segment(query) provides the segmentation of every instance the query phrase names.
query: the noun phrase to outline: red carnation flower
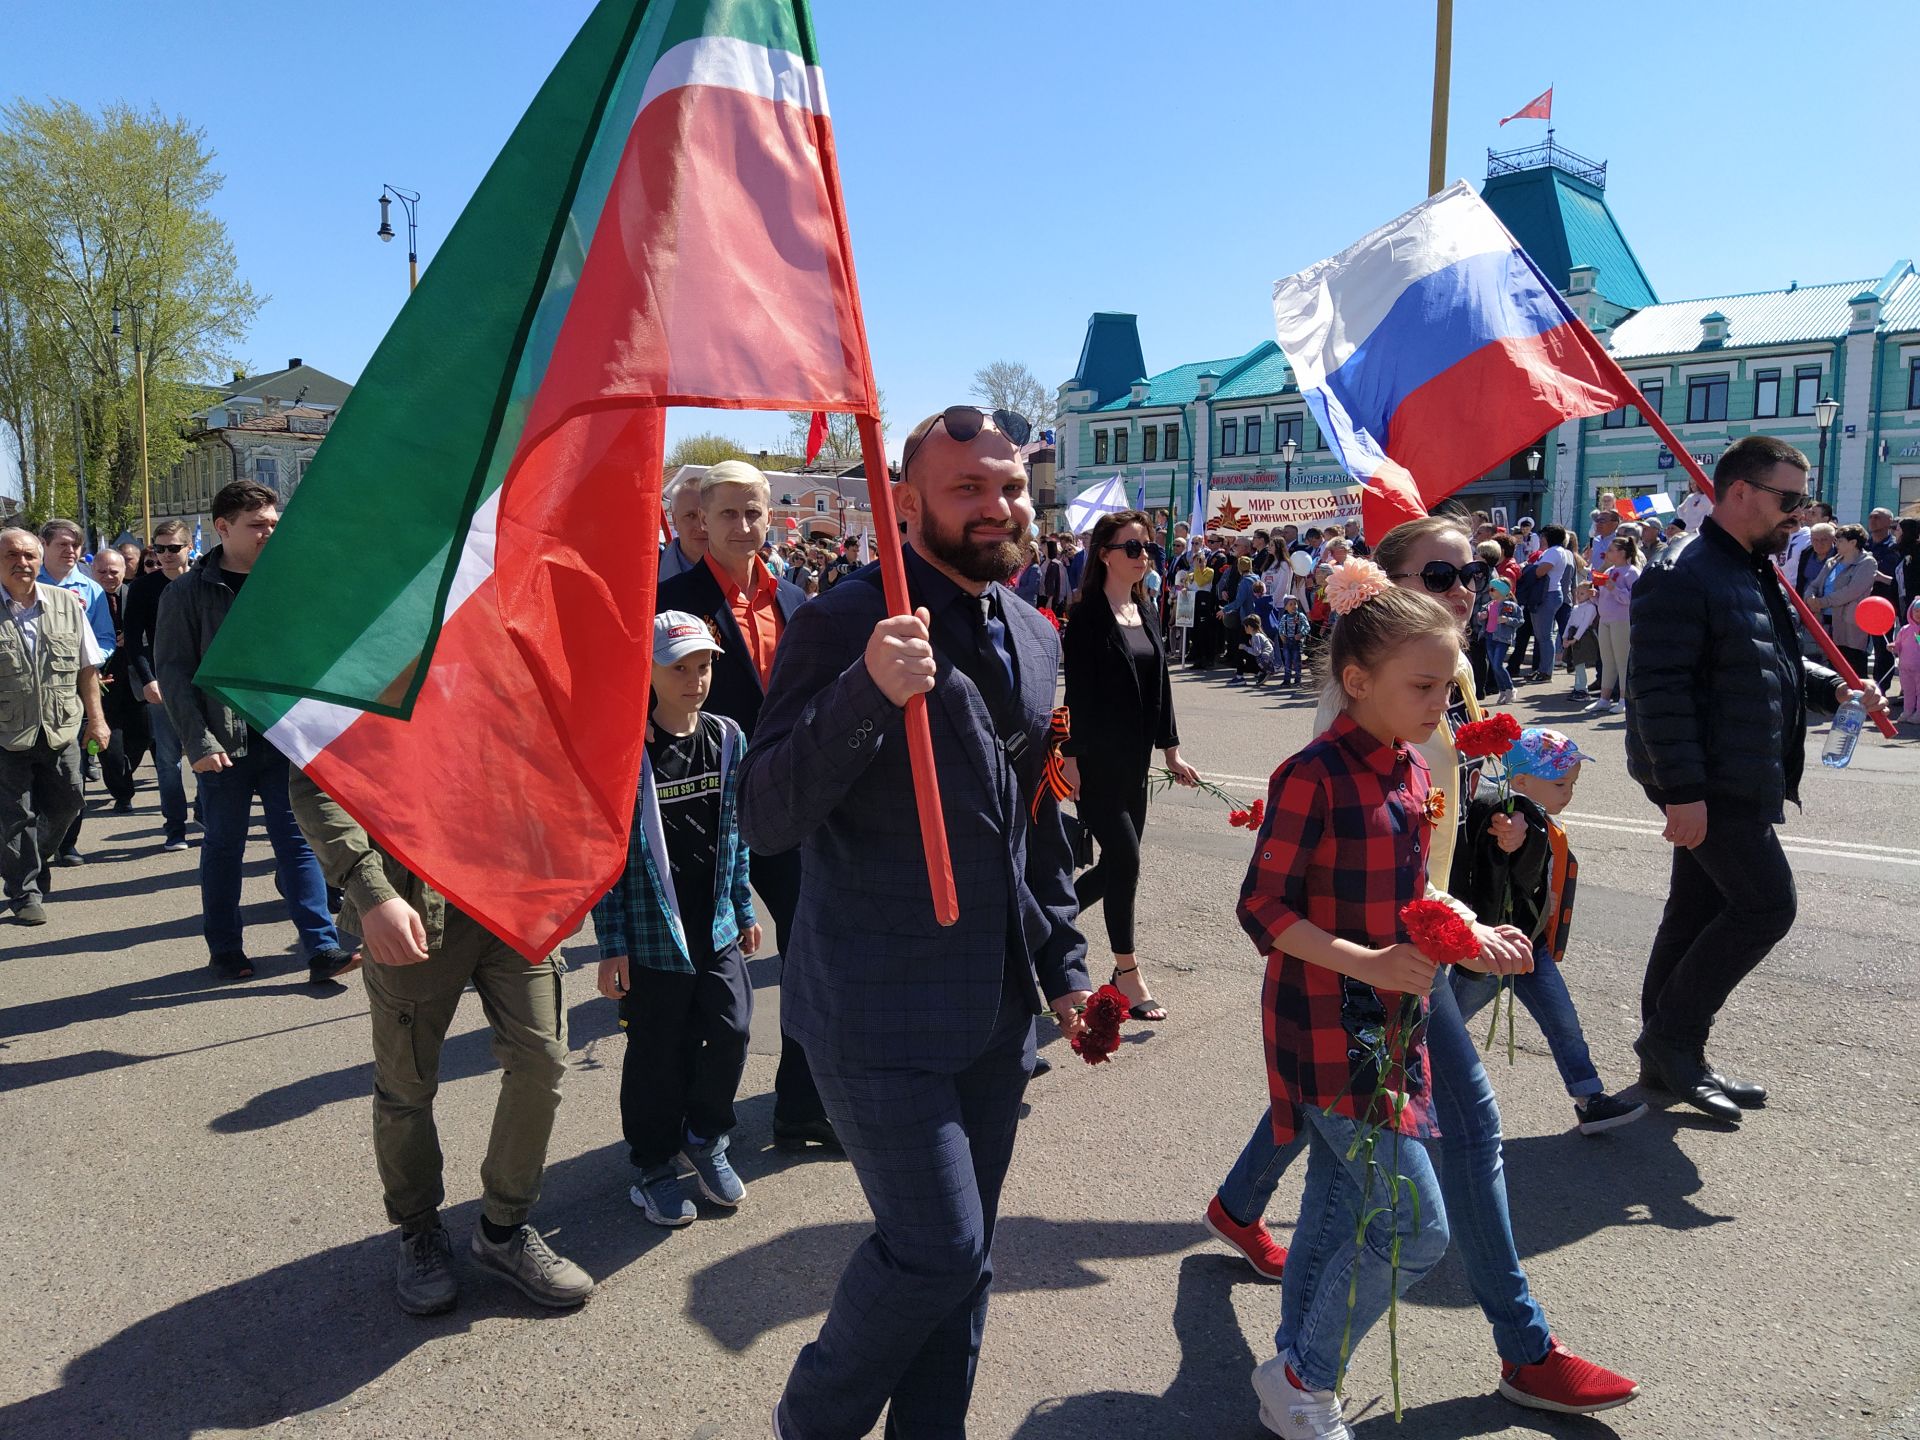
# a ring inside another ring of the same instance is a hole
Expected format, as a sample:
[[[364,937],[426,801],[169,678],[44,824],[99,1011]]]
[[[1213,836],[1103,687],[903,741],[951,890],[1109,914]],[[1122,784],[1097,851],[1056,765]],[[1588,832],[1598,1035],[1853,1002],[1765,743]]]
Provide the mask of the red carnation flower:
[[[1260,828],[1264,818],[1264,799],[1256,799],[1248,809],[1230,811],[1228,818],[1230,826],[1256,831]]]
[[[1132,1004],[1123,993],[1109,983],[1100,987],[1088,1000],[1083,1015],[1086,1029],[1071,1041],[1071,1047],[1088,1064],[1103,1064],[1118,1047],[1122,1025],[1129,1014]]]
[[[1400,910],[1400,918],[1410,940],[1418,950],[1438,965],[1455,964],[1470,960],[1479,955],[1481,947],[1469,923],[1447,904],[1439,901],[1421,899],[1410,902]]]
[[[1522,728],[1513,716],[1504,712],[1461,726],[1454,736],[1455,749],[1463,758],[1473,759],[1504,756],[1521,738]]]

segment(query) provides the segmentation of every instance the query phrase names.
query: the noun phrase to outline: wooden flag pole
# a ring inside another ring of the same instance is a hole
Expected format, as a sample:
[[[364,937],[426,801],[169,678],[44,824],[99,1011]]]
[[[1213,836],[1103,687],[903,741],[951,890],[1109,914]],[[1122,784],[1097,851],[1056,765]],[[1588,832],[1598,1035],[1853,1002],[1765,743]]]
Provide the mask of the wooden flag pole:
[[[1429,169],[1429,196],[1437,194],[1447,185],[1445,176],[1450,88],[1450,71],[1453,0],[1436,0],[1436,31]]]
[[[937,776],[925,695],[912,696],[904,710],[917,813],[936,919],[944,927],[958,922],[958,903]],[[913,614],[879,419],[860,414],[857,419],[886,605],[891,617]]]
[[[1864,684],[1824,626],[1776,561],[1774,565],[1775,572],[1790,602],[1798,613],[1803,625],[1819,644],[1830,665],[1852,690],[1864,690]],[[1716,498],[1715,486],[1657,411],[1647,407],[1640,411],[1709,500]],[[1882,712],[1869,716],[1886,739],[1898,739],[1898,731],[1891,720]]]

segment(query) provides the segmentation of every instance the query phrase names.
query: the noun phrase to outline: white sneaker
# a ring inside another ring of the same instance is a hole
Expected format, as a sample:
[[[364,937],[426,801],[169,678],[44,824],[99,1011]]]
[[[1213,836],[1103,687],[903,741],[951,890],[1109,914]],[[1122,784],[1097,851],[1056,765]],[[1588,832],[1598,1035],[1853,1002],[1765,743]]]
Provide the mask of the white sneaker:
[[[1595,701],[1585,707],[1581,713],[1585,715],[1595,715],[1606,713],[1610,707],[1610,702],[1603,698]]]
[[[1351,1433],[1341,1417],[1342,1404],[1336,1392],[1303,1390],[1295,1386],[1287,1375],[1285,1358],[1277,1356],[1261,1364],[1252,1372],[1251,1383],[1260,1402],[1260,1419],[1269,1431],[1288,1440],[1351,1440]]]
[[[1497,703],[1504,704],[1511,704],[1514,700],[1514,691],[1511,689],[1506,689],[1499,694]]]
[[[1610,703],[1607,707],[1607,713],[1612,714],[1623,714],[1625,708],[1623,702],[1617,700]]]

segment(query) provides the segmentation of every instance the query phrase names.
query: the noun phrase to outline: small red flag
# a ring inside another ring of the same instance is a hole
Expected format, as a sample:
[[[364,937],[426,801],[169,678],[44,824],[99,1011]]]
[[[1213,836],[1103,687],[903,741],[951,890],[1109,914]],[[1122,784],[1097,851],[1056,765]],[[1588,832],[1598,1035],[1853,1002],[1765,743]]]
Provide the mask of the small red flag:
[[[1499,125],[1503,127],[1511,121],[1522,119],[1540,119],[1550,121],[1553,90],[1551,86],[1549,89],[1520,110],[1500,121]]]
[[[1625,520],[1634,521],[1640,518],[1632,499],[1628,497],[1617,497],[1614,503],[1615,510]]]
[[[812,415],[806,443],[805,463],[810,466],[819,454],[827,437],[828,429],[827,413],[822,411],[814,411]]]

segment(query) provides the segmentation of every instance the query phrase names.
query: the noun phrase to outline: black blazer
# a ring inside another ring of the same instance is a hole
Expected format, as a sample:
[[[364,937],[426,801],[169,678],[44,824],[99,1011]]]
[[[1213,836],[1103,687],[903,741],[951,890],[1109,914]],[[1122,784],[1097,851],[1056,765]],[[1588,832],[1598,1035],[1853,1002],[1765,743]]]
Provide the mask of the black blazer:
[[[1151,605],[1139,606],[1143,625],[1157,658],[1158,684],[1143,691],[1137,670],[1104,591],[1086,595],[1073,609],[1064,630],[1065,694],[1071,717],[1071,738],[1062,748],[1069,754],[1137,766],[1155,748],[1169,748],[1179,744],[1173,709],[1170,672],[1163,642]]]
[[[766,695],[746,639],[735,619],[730,601],[705,560],[658,586],[655,613],[677,609],[709,621],[717,629],[726,652],[715,659],[711,690],[705,709],[734,720],[751,739]],[[808,600],[804,591],[787,581],[778,580],[777,601],[785,624],[790,626],[795,612]]]

